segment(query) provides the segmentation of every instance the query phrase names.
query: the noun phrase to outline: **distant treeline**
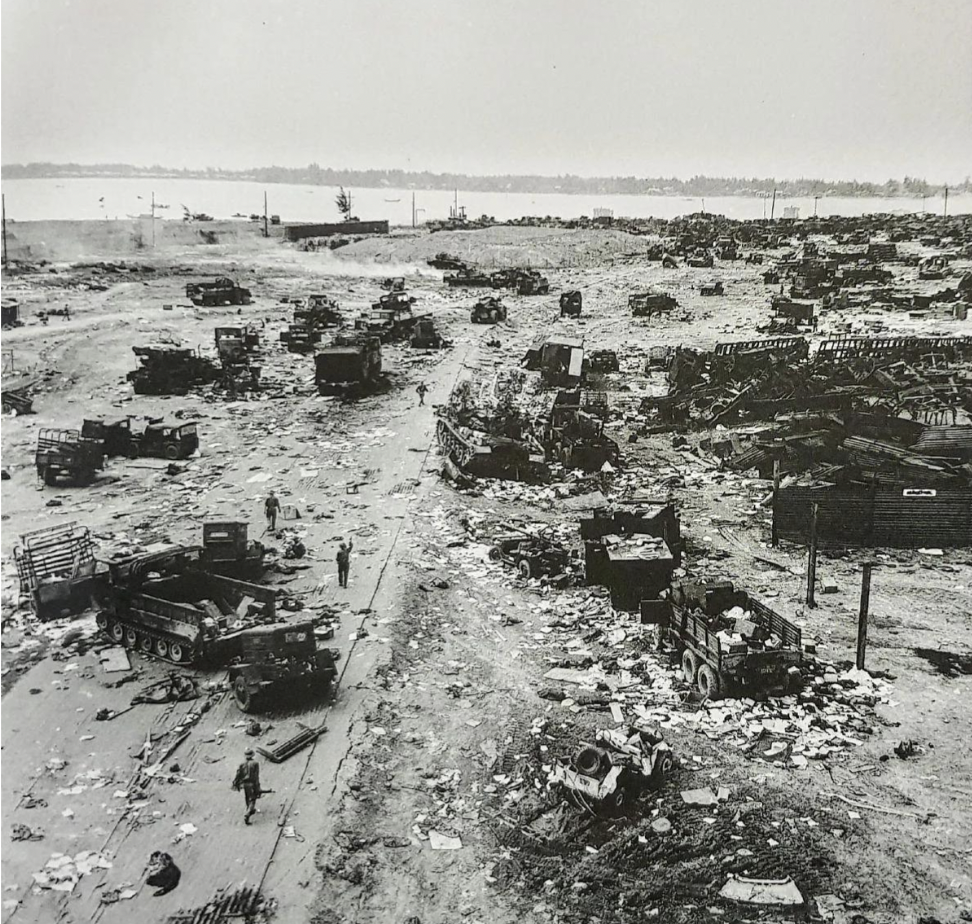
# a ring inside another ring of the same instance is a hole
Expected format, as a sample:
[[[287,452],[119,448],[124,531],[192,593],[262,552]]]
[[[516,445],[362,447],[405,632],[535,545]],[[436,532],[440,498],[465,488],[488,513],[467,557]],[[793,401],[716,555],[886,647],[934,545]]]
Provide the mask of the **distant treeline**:
[[[931,184],[920,178],[906,176],[902,180],[890,179],[882,184],[853,181],[830,181],[803,178],[792,180],[695,176],[686,180],[675,178],[601,177],[517,175],[487,176],[395,170],[357,170],[325,168],[315,163],[302,168],[266,167],[245,170],[203,169],[172,169],[161,166],[139,167],[126,164],[98,164],[94,165],[32,163],[2,166],[2,178],[153,177],[250,181],[269,184],[273,183],[371,188],[459,189],[471,192],[500,192],[610,195],[614,194],[692,196],[748,196],[771,195],[774,189],[783,197],[867,197],[930,196],[943,194],[944,186]],[[953,192],[972,192],[972,178],[966,177],[963,183],[948,187]]]

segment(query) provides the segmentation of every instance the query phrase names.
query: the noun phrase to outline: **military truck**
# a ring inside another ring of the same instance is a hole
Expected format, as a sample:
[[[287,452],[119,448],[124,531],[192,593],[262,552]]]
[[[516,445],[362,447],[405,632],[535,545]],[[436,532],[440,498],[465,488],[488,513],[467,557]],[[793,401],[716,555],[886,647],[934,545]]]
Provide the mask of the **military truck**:
[[[325,647],[318,647],[313,625],[310,621],[292,624],[276,624],[259,626],[241,631],[238,640],[238,652],[228,671],[228,679],[237,705],[245,714],[258,711],[283,693],[289,698],[301,695],[326,693],[337,675],[335,652]]]
[[[517,294],[521,296],[544,295],[549,294],[549,280],[536,271],[532,270],[526,270],[521,273],[518,279],[516,288]]]
[[[439,349],[448,345],[446,341],[438,331],[431,316],[426,316],[417,320],[411,334],[410,341],[411,347],[418,349]]]
[[[355,320],[355,329],[379,337],[383,343],[408,337],[420,316],[413,315],[411,305],[415,300],[402,290],[383,294],[378,301],[372,305],[369,313]]]
[[[139,367],[127,374],[126,378],[132,384],[136,394],[159,395],[186,395],[193,386],[210,384],[218,380],[221,374],[216,365],[208,359],[197,355],[193,350],[186,349],[134,346],[133,351],[140,362]]]
[[[203,524],[202,560],[208,570],[224,576],[244,580],[257,580],[263,575],[265,547],[260,541],[248,539],[248,523],[241,521],[214,521]]]
[[[794,692],[802,686],[802,633],[797,626],[745,592],[736,590],[730,581],[705,584],[678,584],[672,588],[669,601],[670,613],[661,623],[668,640],[681,660],[682,672],[687,683],[696,685],[702,694],[710,699],[718,699],[725,695],[746,695],[764,689]],[[641,618],[645,621],[646,608],[643,602]]]
[[[252,298],[252,294],[250,290],[240,286],[227,277],[219,277],[215,279],[202,282],[188,283],[186,287],[186,295],[195,306],[214,307],[224,305],[250,305]]]
[[[79,430],[46,428],[39,431],[35,457],[36,471],[46,485],[53,486],[58,484],[61,479],[79,486],[89,485],[94,479],[96,472],[104,467],[104,450],[99,441],[83,437]]]
[[[315,356],[315,379],[319,393],[323,395],[352,394],[369,390],[379,383],[381,375],[381,343],[378,337],[360,334],[335,337],[330,345],[318,351]]]
[[[677,307],[677,302],[674,296],[667,293],[640,292],[629,295],[628,305],[634,317],[651,317],[656,314],[669,313]]]
[[[129,458],[146,457],[162,458],[173,461],[190,457],[200,447],[196,423],[172,425],[159,420],[150,422],[142,431],[133,430],[130,417],[113,420],[87,419],[83,421],[81,433],[83,437],[100,442],[105,456],[125,456]]]
[[[507,308],[499,299],[490,296],[476,303],[471,312],[470,319],[472,323],[496,324],[507,319]]]

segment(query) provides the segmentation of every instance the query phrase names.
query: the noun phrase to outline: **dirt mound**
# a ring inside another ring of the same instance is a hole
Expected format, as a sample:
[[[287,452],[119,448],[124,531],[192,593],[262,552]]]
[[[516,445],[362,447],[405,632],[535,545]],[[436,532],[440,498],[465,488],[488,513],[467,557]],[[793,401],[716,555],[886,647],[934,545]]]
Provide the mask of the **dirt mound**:
[[[358,241],[340,249],[336,254],[342,259],[423,264],[438,253],[443,251],[472,263],[487,267],[516,266],[550,267],[592,265],[626,254],[644,254],[647,239],[612,230],[566,229],[499,226],[474,231],[449,231],[432,234],[408,232]]]

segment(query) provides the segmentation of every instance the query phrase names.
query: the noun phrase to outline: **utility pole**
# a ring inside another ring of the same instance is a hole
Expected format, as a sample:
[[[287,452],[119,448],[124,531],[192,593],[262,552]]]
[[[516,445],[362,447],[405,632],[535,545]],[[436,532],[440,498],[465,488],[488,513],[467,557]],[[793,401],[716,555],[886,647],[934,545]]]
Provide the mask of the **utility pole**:
[[[948,193],[948,188],[949,187],[945,186],[944,191],[944,208],[943,217],[947,217]]]
[[[775,214],[775,210],[776,194],[777,190],[774,186],[772,197],[772,201],[770,221],[774,220]]]
[[[2,265],[7,267],[8,261],[7,238],[6,228],[5,205],[5,195],[1,195],[0,199],[2,199]]]
[[[412,196],[412,228],[414,229],[416,226],[416,216],[415,193],[413,189]]]
[[[815,219],[817,216],[817,207],[818,201],[822,196],[814,194],[814,200],[814,214]]]
[[[864,669],[867,640],[867,623],[869,611],[869,600],[871,577],[873,564],[869,562],[863,565],[862,582],[859,617],[857,643],[856,666],[859,671]]]
[[[265,190],[264,195],[264,221],[263,236],[267,239],[269,236],[268,228],[267,201],[267,194]]]
[[[151,217],[152,239],[152,247],[155,248],[156,242],[155,217],[155,198],[154,191],[152,191],[151,198]]]
[[[772,528],[771,543],[773,548],[778,547],[779,543],[777,520],[777,501],[780,488],[780,459],[774,459],[773,472],[772,521]]]
[[[812,507],[810,530],[810,541],[808,555],[806,605],[811,608],[815,608],[815,593],[817,554],[818,504],[814,503]]]

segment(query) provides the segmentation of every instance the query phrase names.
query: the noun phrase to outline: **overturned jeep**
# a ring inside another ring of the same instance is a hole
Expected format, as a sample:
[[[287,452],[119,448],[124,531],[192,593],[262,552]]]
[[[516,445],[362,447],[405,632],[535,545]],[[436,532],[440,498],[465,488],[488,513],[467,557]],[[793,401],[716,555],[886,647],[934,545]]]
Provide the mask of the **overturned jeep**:
[[[551,789],[561,789],[568,800],[593,814],[606,810],[617,809],[635,800],[646,791],[660,789],[675,769],[675,756],[659,731],[641,730],[629,727],[612,730],[602,729],[597,731],[595,745],[585,745],[570,758],[560,758],[547,777]]]

